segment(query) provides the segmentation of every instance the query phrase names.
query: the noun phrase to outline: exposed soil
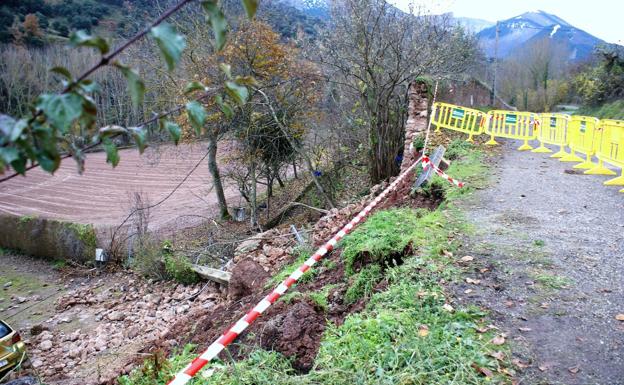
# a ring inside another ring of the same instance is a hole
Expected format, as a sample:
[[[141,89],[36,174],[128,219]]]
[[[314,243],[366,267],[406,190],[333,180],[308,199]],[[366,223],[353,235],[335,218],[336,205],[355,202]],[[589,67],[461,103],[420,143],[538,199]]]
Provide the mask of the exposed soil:
[[[481,191],[461,205],[478,233],[466,241],[462,254],[474,256],[468,277],[479,281],[455,286],[456,294],[468,303],[475,303],[491,309],[493,317],[512,341],[512,347],[520,384],[624,384],[624,322],[616,320],[616,315],[624,312],[624,198],[616,188],[601,186],[604,177],[581,175],[569,171],[574,163],[563,163],[540,154],[515,151],[516,143],[506,145],[502,156],[492,168],[494,182],[492,187]]]

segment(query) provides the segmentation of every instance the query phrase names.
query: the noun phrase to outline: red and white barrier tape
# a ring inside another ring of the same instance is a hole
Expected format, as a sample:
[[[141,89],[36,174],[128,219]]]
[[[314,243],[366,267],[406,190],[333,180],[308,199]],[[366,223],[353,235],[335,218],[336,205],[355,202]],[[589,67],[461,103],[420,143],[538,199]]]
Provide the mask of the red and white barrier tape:
[[[450,183],[460,188],[464,187],[464,183],[453,178],[440,169],[434,164],[433,164],[427,156],[423,156],[422,159],[422,165],[423,169],[427,169],[429,167],[433,167],[433,169],[437,174],[443,178],[444,178]]]
[[[337,243],[349,233],[371,213],[372,209],[376,206],[410,174],[420,161],[426,159],[422,156],[407,169],[365,208],[318,250],[296,270],[263,299],[250,311],[240,319],[219,338],[214,342],[199,356],[183,369],[170,381],[167,385],[184,385],[194,377],[204,366],[218,355],[225,347],[231,343],[252,323],[275,302],[309,269],[335,247]]]

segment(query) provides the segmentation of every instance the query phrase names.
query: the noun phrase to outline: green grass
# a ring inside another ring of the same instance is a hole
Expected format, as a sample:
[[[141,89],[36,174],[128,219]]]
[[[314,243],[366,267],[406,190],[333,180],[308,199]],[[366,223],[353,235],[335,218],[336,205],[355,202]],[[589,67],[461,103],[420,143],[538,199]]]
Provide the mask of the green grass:
[[[351,304],[356,302],[362,298],[368,298],[370,297],[375,286],[382,278],[381,266],[377,265],[372,265],[364,268],[354,277],[353,282],[346,291],[344,300],[346,304]]]
[[[356,273],[356,263],[364,261],[376,263],[381,265],[389,262],[388,257],[402,253],[413,240],[414,236],[414,231],[426,210],[398,209],[391,209],[377,213],[371,217],[354,232],[341,241],[342,255],[345,265],[345,273],[349,276]]]
[[[563,289],[569,287],[574,282],[568,278],[552,274],[535,274],[533,277],[535,281],[544,287],[551,289]]]
[[[593,116],[602,119],[624,119],[624,100],[617,100],[612,102],[601,105],[603,106],[593,107],[582,107],[576,111],[575,115],[580,115]]]
[[[447,306],[452,302],[439,282],[461,280],[461,273],[454,265],[453,253],[459,246],[457,233],[469,230],[452,202],[465,196],[451,194],[450,202],[433,212],[403,208],[378,212],[341,242],[345,265],[351,268],[351,290],[359,295],[372,287],[382,274],[388,282],[387,290],[370,294],[370,299],[365,309],[360,312],[349,315],[341,326],[328,323],[313,369],[308,374],[297,374],[292,368],[289,359],[278,353],[254,349],[247,359],[225,363],[218,361],[210,366],[216,369],[211,377],[194,379],[191,384],[247,384],[251,385],[296,384],[327,384],[332,385],[355,384],[489,384],[510,383],[509,378],[497,372],[508,362],[501,363],[488,354],[500,350],[509,353],[506,347],[494,346],[490,343],[493,336],[492,332],[480,333],[476,330],[488,323],[486,315],[476,307]],[[145,382],[145,377],[140,369],[120,381],[120,385],[164,384],[164,376],[152,377],[151,382]],[[461,168],[463,163],[473,171],[482,171],[476,164],[477,159],[470,153],[455,164],[455,171],[469,178],[478,177]],[[315,296],[319,304],[326,300],[330,289],[325,288],[320,292],[291,294],[283,299],[289,301],[302,296]],[[166,364],[166,372],[182,368],[189,360],[183,351]],[[384,265],[388,256],[403,253],[411,243],[414,252],[403,256],[403,265]],[[476,370],[474,366],[490,369],[494,377],[487,378]],[[367,265],[357,272],[355,264],[365,256]],[[276,281],[283,279],[293,269],[289,266]],[[428,331],[424,336],[421,332],[425,325]]]
[[[543,247],[545,246],[545,242],[543,240],[539,239],[533,241],[533,244],[538,247]]]

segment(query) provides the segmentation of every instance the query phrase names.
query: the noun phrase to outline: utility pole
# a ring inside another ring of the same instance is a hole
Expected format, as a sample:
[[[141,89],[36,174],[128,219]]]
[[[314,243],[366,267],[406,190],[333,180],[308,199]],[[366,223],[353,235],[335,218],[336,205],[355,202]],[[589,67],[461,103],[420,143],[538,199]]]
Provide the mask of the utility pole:
[[[494,60],[493,69],[493,76],[492,89],[490,95],[490,106],[494,106],[496,98],[496,82],[497,78],[498,56],[499,35],[500,27],[498,20],[496,23],[495,36]]]

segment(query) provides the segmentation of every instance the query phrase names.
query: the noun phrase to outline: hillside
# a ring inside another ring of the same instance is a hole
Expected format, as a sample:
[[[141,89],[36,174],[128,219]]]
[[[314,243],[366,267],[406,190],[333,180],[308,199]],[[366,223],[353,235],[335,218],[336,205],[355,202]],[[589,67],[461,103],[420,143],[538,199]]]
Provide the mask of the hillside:
[[[534,12],[527,12],[515,17],[499,22],[499,38],[498,57],[504,58],[545,38],[553,39],[553,41],[562,45],[565,48],[569,61],[582,61],[587,59],[592,53],[595,46],[605,42],[572,25],[557,16],[541,11]],[[479,32],[477,36],[487,56],[494,57],[496,37],[496,26],[494,25]]]
[[[141,21],[147,16],[155,15],[158,11],[155,0],[72,0],[60,1],[38,0],[4,0],[0,6],[0,42],[8,43],[17,41],[34,46],[41,46],[56,39],[68,37],[72,30],[80,29],[89,31],[98,27],[98,32],[107,36],[126,36],[137,31],[143,25]]]

